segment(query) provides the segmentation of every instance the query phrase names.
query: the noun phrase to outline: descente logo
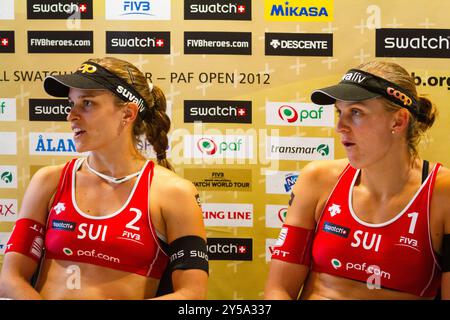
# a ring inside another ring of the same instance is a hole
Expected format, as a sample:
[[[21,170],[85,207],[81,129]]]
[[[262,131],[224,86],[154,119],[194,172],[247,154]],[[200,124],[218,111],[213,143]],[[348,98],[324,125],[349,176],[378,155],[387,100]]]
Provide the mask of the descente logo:
[[[265,0],[265,16],[266,20],[277,21],[332,21],[333,17],[333,0],[311,0],[295,1]],[[299,1],[301,5],[299,6]]]

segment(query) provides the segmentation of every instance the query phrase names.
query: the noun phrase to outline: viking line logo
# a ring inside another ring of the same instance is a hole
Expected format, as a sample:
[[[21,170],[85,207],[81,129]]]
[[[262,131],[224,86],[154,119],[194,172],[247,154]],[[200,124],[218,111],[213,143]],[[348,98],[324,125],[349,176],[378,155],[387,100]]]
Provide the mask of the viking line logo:
[[[215,142],[211,139],[207,138],[202,138],[197,142],[197,146],[200,151],[209,155],[214,155],[217,151],[217,146]]]
[[[286,121],[290,123],[292,123],[298,120],[298,114],[296,110],[291,106],[287,105],[283,105],[278,109],[278,113],[281,119]]]

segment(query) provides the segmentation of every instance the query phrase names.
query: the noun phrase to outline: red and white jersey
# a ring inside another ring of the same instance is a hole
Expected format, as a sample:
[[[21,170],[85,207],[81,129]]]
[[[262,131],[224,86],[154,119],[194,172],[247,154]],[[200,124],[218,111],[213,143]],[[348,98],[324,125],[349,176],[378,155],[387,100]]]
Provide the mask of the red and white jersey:
[[[159,245],[157,235],[150,219],[148,203],[150,186],[152,181],[154,164],[150,160],[146,163],[137,179],[129,197],[125,204],[116,212],[106,216],[94,216],[86,214],[78,208],[75,197],[75,180],[76,172],[84,159],[74,159],[66,164],[61,175],[58,187],[47,222],[47,230],[45,240],[45,259],[67,260],[92,264],[155,278],[160,278],[168,263],[168,257]]]
[[[341,175],[326,204],[317,227],[312,250],[312,270],[367,283],[369,289],[386,288],[425,297],[435,297],[440,284],[441,271],[431,243],[430,230],[430,206],[433,189],[437,173],[441,165],[437,164],[411,200],[402,211],[389,221],[378,224],[367,223],[358,218],[352,207],[352,193],[355,182],[360,172],[348,165]]]

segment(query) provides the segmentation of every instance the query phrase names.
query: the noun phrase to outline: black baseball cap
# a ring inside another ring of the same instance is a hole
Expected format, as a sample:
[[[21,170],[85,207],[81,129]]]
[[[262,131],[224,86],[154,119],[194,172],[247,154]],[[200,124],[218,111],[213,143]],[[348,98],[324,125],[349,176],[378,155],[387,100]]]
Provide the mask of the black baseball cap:
[[[383,97],[396,104],[407,109],[418,118],[421,117],[417,100],[414,97],[409,91],[385,79],[373,74],[357,69],[350,69],[342,78],[339,84],[315,90],[311,93],[311,101],[317,104],[333,104],[337,101],[357,102],[378,97]]]
[[[148,110],[148,106],[144,98],[131,86],[127,82],[105,68],[91,61],[86,61],[79,67],[75,73],[70,74],[49,76],[44,79],[44,89],[49,95],[57,97],[68,97],[70,88],[73,88],[87,90],[109,90],[122,100],[136,103],[138,105],[141,116],[145,116],[145,112]]]

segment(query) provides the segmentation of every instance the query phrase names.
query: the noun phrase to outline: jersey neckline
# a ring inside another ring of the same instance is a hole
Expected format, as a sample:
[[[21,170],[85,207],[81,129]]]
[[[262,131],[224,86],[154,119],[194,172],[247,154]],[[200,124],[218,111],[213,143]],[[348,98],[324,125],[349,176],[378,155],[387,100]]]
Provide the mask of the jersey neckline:
[[[81,210],[78,206],[76,200],[75,191],[76,173],[79,169],[86,158],[80,158],[76,160],[74,165],[74,169],[72,173],[72,179],[71,192],[72,202],[75,209],[77,213],[84,217],[88,219],[98,220],[102,220],[114,217],[123,211],[129,204],[136,190],[143,173],[147,166],[150,161],[151,160],[147,160],[140,171],[140,172],[128,197],[123,206],[114,212],[108,215],[102,216],[94,216],[86,213]]]
[[[357,169],[355,174],[352,180],[348,194],[348,205],[351,215],[356,222],[364,226],[369,227],[375,228],[384,227],[394,222],[400,218],[409,209],[411,205],[426,185],[436,167],[436,163],[430,173],[420,186],[418,190],[416,191],[414,195],[402,210],[389,220],[381,223],[370,223],[363,220],[358,217],[353,208],[352,202],[353,198],[353,191],[356,181],[358,177],[361,172],[361,169]]]

